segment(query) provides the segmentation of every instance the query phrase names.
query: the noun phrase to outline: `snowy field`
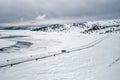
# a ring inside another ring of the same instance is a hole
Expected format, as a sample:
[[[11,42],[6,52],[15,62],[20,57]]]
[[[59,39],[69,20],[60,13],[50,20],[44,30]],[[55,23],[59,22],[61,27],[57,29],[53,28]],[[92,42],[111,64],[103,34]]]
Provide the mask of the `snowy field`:
[[[103,31],[101,30],[97,30],[97,32],[90,33],[88,34],[84,34],[79,32],[76,28],[75,30],[67,32],[48,32],[35,31],[25,30],[0,30],[0,80],[120,80],[120,75],[119,77],[120,71],[120,33],[112,32],[114,33],[99,34]],[[120,26],[116,28],[120,28]]]

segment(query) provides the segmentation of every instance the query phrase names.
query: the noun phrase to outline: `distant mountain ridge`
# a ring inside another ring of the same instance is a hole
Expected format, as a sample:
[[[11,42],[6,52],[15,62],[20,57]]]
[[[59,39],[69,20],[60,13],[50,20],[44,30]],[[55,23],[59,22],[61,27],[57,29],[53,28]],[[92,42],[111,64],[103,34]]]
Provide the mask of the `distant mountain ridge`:
[[[65,31],[66,32],[70,32],[75,30],[80,32],[81,33],[89,33],[98,32],[102,34],[103,33],[119,32],[120,32],[120,19],[116,19],[118,20],[113,20],[99,21],[88,22],[80,23],[65,24],[54,24],[41,27],[31,29],[31,31],[36,31],[51,32],[61,32]]]
[[[103,33],[119,32],[120,32],[120,19],[113,19],[115,20],[110,20],[96,21],[82,22],[78,23],[62,24],[58,24],[42,25],[33,25],[17,26],[12,26],[4,27],[0,27],[0,30],[28,30],[35,31],[50,32],[66,32],[77,31],[81,33],[89,33],[98,32],[102,34]]]

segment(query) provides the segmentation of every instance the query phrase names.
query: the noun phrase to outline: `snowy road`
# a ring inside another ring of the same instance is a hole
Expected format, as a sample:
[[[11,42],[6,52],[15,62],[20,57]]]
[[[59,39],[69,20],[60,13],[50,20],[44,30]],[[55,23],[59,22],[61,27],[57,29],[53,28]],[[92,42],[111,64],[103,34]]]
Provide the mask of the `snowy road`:
[[[37,55],[32,55],[28,57],[23,58],[25,57],[16,59],[10,60],[6,60],[5,62],[1,62],[0,64],[0,68],[8,66],[11,66],[22,63],[34,60],[42,59],[55,56],[66,53],[68,53],[76,51],[83,50],[89,48],[90,48],[96,45],[110,36],[109,34],[108,36],[106,36],[102,38],[96,40],[85,45],[79,47],[66,50],[64,51],[66,52],[60,52],[63,50],[56,52],[52,52],[52,54],[49,54],[45,56]]]

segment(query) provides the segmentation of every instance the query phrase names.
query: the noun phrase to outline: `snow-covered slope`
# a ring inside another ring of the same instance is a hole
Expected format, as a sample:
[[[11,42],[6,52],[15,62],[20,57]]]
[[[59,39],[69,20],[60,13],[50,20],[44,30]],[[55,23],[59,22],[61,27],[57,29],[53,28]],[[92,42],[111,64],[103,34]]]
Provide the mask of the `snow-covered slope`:
[[[0,51],[1,49],[1,48],[13,45],[15,44],[15,42],[6,40],[1,40],[0,38]]]
[[[120,49],[119,50],[120,45],[119,42],[120,40],[119,35],[111,35],[111,36],[95,46],[91,48],[84,50],[72,51],[74,52],[66,53],[61,55],[53,56],[48,58],[37,60],[38,61],[34,60],[29,62],[16,65],[15,65],[12,67],[9,66],[7,67],[0,68],[0,78],[3,80],[8,80],[6,79],[15,80],[32,80],[36,79],[45,80],[81,80],[79,79],[86,80],[116,80],[114,79],[119,80],[120,78],[118,72],[119,74],[119,66],[120,68],[118,57],[119,59],[120,53],[119,55]],[[113,78],[110,78],[111,77]]]
[[[116,20],[112,20],[100,21],[92,21],[79,23],[65,24],[58,24],[48,25],[41,27],[31,29],[32,31],[36,31],[51,32],[69,32],[76,31],[82,33],[95,33],[93,32],[102,34],[107,33],[114,33],[118,32],[119,34],[120,30],[120,19],[114,19]]]
[[[52,26],[52,25],[45,27],[47,28],[42,28],[42,30],[38,28],[34,28],[34,30],[1,30],[0,33],[0,80],[53,80],[119,80],[120,78],[119,76],[120,72],[120,36],[119,29],[120,21],[118,20],[110,20],[106,21],[98,21],[82,23],[64,24],[57,25]],[[108,30],[114,30],[111,32],[105,32]],[[103,29],[104,25],[106,27]],[[115,28],[113,29],[110,28]]]

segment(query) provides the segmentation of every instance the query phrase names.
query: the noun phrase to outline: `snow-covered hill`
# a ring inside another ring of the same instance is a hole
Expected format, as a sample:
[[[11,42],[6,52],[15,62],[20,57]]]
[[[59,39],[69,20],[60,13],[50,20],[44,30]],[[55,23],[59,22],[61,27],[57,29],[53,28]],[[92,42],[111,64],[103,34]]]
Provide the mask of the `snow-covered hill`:
[[[32,31],[36,31],[51,32],[64,32],[62,31],[66,32],[77,31],[81,33],[94,33],[92,32],[103,34],[105,33],[120,32],[120,20],[118,19],[114,20],[110,20],[102,21],[95,21],[87,22],[79,23],[65,24],[58,24],[48,25],[41,27],[33,28]]]

